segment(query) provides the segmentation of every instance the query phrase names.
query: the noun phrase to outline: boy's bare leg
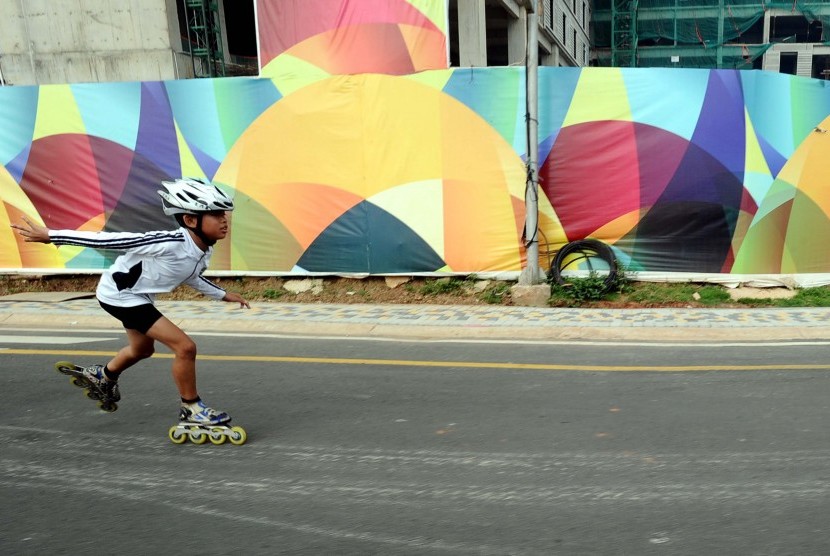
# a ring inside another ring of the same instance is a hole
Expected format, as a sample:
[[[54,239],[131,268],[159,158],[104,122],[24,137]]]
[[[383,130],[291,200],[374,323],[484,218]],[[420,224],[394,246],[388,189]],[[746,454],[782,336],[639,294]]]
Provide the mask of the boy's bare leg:
[[[182,399],[190,400],[198,398],[198,394],[196,386],[196,369],[195,365],[197,350],[195,342],[177,326],[165,317],[161,317],[147,332],[147,336],[164,344],[174,353],[174,359],[172,367],[173,378]]]
[[[116,355],[106,366],[109,371],[115,373],[119,373],[125,370],[141,360],[151,357],[154,352],[154,339],[136,330],[130,329],[125,329],[128,338],[129,344],[120,350]]]

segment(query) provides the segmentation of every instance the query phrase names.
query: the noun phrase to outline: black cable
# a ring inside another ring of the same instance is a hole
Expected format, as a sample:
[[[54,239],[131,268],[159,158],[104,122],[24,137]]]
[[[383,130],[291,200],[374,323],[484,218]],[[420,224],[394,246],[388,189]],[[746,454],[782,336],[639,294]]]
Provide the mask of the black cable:
[[[604,281],[603,280],[604,290],[607,293],[614,286],[617,276],[617,269],[616,258],[613,251],[610,246],[600,241],[593,239],[584,239],[571,242],[558,251],[551,266],[550,273],[551,278],[559,285],[563,285],[568,282],[562,277],[562,271],[565,265],[566,259],[568,265],[572,264],[574,260],[567,260],[569,256],[575,254],[581,254],[583,259],[588,259],[598,257],[608,264],[609,272]]]

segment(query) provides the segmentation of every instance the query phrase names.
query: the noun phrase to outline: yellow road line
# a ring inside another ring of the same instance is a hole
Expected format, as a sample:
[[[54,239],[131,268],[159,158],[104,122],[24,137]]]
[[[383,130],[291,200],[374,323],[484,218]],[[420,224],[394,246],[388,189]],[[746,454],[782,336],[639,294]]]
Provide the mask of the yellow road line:
[[[468,368],[477,369],[505,369],[551,371],[586,371],[609,372],[619,371],[630,372],[693,372],[716,371],[830,371],[830,365],[813,364],[715,365],[629,366],[547,364],[492,362],[404,360],[384,359],[357,359],[313,357],[248,356],[241,355],[199,355],[198,360],[273,363],[359,365]],[[116,354],[110,351],[14,349],[0,350],[0,355],[53,355],[64,358],[69,358],[73,356],[110,357]],[[171,359],[173,354],[156,354],[152,357]]]

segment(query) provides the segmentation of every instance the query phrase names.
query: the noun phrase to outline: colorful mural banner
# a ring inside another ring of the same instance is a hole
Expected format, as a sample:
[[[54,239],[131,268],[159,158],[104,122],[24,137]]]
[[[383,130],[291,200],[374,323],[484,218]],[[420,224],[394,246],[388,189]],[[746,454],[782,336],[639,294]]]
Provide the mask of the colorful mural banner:
[[[830,155],[830,90],[826,82],[761,71],[575,69],[541,69],[540,90],[545,91],[540,109],[540,185],[550,205],[541,217],[546,235],[571,240],[591,236],[613,244],[622,261],[631,271],[757,274],[825,273],[830,271],[830,244],[825,239],[830,231],[830,184],[820,164]]]
[[[160,181],[184,175],[215,179],[236,201],[229,240],[219,243],[211,270],[247,274],[372,274],[517,273],[522,269],[526,141],[524,75],[522,68],[468,68],[422,72],[407,76],[369,74],[322,77],[299,87],[286,87],[279,78],[241,78],[0,88],[0,271],[93,271],[105,268],[115,254],[78,248],[23,243],[8,226],[25,215],[54,228],[123,231],[173,228],[173,222],[161,213],[157,191]],[[619,258],[631,271],[648,273],[793,274],[830,272],[830,197],[822,163],[830,157],[830,89],[821,81],[755,71],[586,68],[539,68],[540,230],[551,250],[571,240],[594,237],[612,244]]]
[[[243,78],[93,85],[56,85],[0,89],[0,200],[0,268],[101,269],[114,254],[21,242],[7,225],[26,214],[52,228],[140,231],[175,227],[161,212],[156,191],[161,180],[183,175],[214,179],[236,199],[229,239],[217,245],[212,270],[277,273],[410,273],[508,271],[521,267],[519,233],[523,220],[523,163],[511,144],[486,120],[442,88],[454,89],[467,98],[492,97],[488,79],[479,81],[447,71],[410,77],[370,74],[325,78],[285,97],[272,80]],[[502,106],[517,105],[517,87],[502,88]],[[517,85],[522,77],[514,74],[506,81]],[[470,213],[483,215],[485,220],[469,217]]]
[[[372,73],[406,75],[428,70],[448,68],[448,43],[447,0],[255,0],[261,77],[305,78],[338,75]]]

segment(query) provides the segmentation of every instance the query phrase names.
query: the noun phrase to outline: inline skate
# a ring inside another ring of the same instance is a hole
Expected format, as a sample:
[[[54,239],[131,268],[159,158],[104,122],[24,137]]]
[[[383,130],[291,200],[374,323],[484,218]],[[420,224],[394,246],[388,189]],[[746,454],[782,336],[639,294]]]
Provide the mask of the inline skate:
[[[117,402],[121,399],[117,382],[109,381],[104,378],[102,365],[95,365],[88,367],[81,367],[67,361],[60,361],[55,364],[55,368],[59,373],[70,376],[70,383],[77,387],[84,389],[87,397],[98,402],[98,407],[105,412],[115,412],[118,408]]]
[[[229,441],[235,445],[243,445],[247,439],[246,431],[238,426],[229,426],[231,419],[227,413],[214,410],[200,401],[191,405],[182,404],[179,414],[179,423],[170,428],[168,434],[171,441],[177,444],[182,444],[188,440],[195,444],[203,444],[209,440],[212,444],[219,445]]]

